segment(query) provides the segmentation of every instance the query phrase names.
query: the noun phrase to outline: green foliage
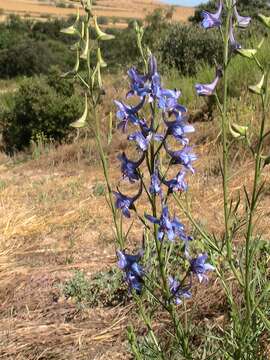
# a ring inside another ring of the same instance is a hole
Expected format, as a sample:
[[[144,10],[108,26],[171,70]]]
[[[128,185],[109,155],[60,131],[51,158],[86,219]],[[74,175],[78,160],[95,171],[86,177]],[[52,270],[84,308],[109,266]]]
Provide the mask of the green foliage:
[[[105,16],[101,16],[97,19],[99,20],[99,24],[103,25],[107,25],[109,22],[109,21],[108,17]]]
[[[160,50],[161,61],[169,67],[172,67],[179,70],[183,75],[195,75],[200,68],[205,63],[212,65],[221,61],[222,51],[222,45],[217,34],[214,32],[208,32],[204,31],[198,27],[191,27],[187,25],[182,25],[178,24],[178,25],[171,26],[163,42],[161,43]]]
[[[56,3],[56,7],[61,8],[66,8],[67,7],[65,2],[61,1]]]
[[[0,24],[0,78],[10,78],[22,75],[30,76],[38,74],[46,74],[51,65],[59,65],[64,71],[72,66],[72,56],[70,56],[70,52],[64,43],[70,42],[67,37],[60,33],[60,30],[64,24],[69,24],[72,18],[67,21],[57,20],[42,22],[42,21],[34,23],[29,20],[26,21],[15,15],[9,17],[5,23]]]
[[[85,305],[90,307],[103,306],[114,306],[122,302],[126,299],[126,290],[121,285],[122,280],[122,276],[120,272],[115,270],[110,270],[97,273],[91,279],[87,278],[84,272],[80,271],[76,271],[71,279],[65,283],[63,290],[64,294],[67,298],[73,298],[77,303]]]
[[[69,124],[82,112],[82,101],[75,94],[71,84],[60,78],[55,78],[55,72],[52,72],[48,79],[43,77],[36,77],[24,80],[17,91],[13,96],[13,106],[2,114],[3,124],[3,136],[4,150],[11,154],[16,150],[22,150],[30,145],[31,139],[34,139],[41,134],[47,138],[59,142],[66,138],[71,130]]]
[[[93,195],[97,197],[102,196],[104,196],[106,192],[106,188],[103,183],[96,183],[93,190]]]

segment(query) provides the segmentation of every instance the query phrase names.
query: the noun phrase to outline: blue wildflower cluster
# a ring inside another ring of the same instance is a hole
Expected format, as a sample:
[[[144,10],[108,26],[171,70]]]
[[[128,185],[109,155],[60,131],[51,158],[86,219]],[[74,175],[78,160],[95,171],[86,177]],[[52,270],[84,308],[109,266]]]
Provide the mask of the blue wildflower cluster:
[[[130,196],[123,194],[118,187],[113,193],[116,200],[115,205],[122,213],[123,217],[130,218],[132,213],[137,213],[135,204],[145,189],[149,199],[160,201],[160,217],[154,211],[152,215],[145,214],[144,226],[151,227],[146,224],[153,224],[157,230],[157,240],[161,242],[166,241],[173,242],[177,240],[182,241],[185,249],[184,254],[190,265],[188,271],[189,279],[193,273],[201,280],[206,279],[205,273],[213,268],[210,264],[204,263],[208,255],[200,255],[193,260],[189,254],[189,242],[193,239],[186,234],[184,226],[177,217],[170,215],[168,204],[168,197],[173,193],[186,191],[188,187],[185,177],[188,172],[194,173],[193,163],[197,158],[189,144],[188,134],[194,132],[194,127],[187,123],[187,109],[179,103],[180,91],[167,89],[162,86],[161,78],[158,72],[156,59],[152,54],[149,58],[147,74],[141,74],[133,66],[128,72],[130,83],[130,89],[127,94],[127,99],[134,97],[138,99],[137,104],[131,105],[121,101],[114,101],[117,108],[118,127],[123,133],[127,133],[127,139],[131,142],[135,143],[139,159],[135,161],[128,158],[124,152],[118,156],[122,174],[122,179],[132,183],[138,183],[138,190],[136,195]],[[124,277],[130,289],[134,289],[139,294],[142,290],[144,282],[145,272],[139,263],[143,256],[143,250],[136,255],[131,255],[122,250],[117,251],[119,269],[124,271]],[[191,279],[188,286],[172,277],[168,277],[168,286],[173,300],[177,305],[181,302],[180,298],[191,297],[190,289]],[[169,162],[168,169],[177,166],[176,175],[172,178],[167,179],[167,171],[163,174],[159,163],[162,150]],[[170,137],[177,144],[178,150],[172,149],[169,143]],[[149,187],[145,183],[145,168],[149,174]],[[150,109],[149,119],[144,118],[147,111],[143,111],[147,105]]]
[[[234,33],[234,25],[240,28],[244,28],[248,27],[251,21],[251,17],[247,16],[243,16],[239,15],[236,5],[236,0],[233,0],[232,6],[233,10],[232,16],[230,17],[229,42],[232,52],[239,50],[243,47],[236,41]],[[211,13],[206,11],[202,11],[202,22],[201,24],[204,29],[220,28],[222,24],[222,18],[223,4],[222,0],[220,0],[219,3],[218,9],[215,13]],[[218,84],[222,76],[222,70],[218,67],[216,72],[216,76],[212,83],[208,84],[196,84],[195,87],[196,91],[199,96],[209,96],[213,95]]]

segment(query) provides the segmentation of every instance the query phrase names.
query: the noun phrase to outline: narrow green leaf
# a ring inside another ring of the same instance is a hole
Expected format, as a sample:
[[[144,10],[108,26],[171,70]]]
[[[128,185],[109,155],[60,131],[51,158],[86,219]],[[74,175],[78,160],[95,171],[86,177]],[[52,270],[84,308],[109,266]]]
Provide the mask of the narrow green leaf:
[[[112,136],[113,124],[113,116],[111,111],[110,113],[109,120],[109,124],[108,139],[108,145],[110,145],[112,140]]]

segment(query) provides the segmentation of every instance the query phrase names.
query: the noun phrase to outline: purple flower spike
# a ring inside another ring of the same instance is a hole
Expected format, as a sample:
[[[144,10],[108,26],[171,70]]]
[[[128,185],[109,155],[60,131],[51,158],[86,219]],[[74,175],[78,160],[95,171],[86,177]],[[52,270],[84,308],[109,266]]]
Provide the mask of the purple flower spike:
[[[139,198],[142,192],[142,183],[141,185],[138,194],[133,197],[129,197],[121,193],[119,189],[116,189],[119,191],[113,191],[113,193],[116,198],[116,200],[115,205],[117,209],[120,209],[125,217],[130,218],[130,210],[135,210],[135,206],[134,205],[135,201]]]
[[[150,215],[145,214],[146,219],[151,222],[159,225],[158,232],[158,238],[161,242],[163,240],[165,235],[167,235],[169,241],[173,241],[175,237],[175,232],[173,226],[173,222],[170,220],[168,208],[167,206],[163,206],[162,211],[162,213],[160,219],[158,219]]]
[[[171,164],[180,164],[182,165],[193,173],[195,172],[192,166],[192,162],[196,160],[197,160],[197,156],[193,153],[191,151],[191,147],[185,146],[184,147],[182,150],[174,151],[169,150],[165,142],[165,147],[167,152],[171,157]]]
[[[118,262],[118,266],[125,274],[125,280],[128,284],[130,290],[132,289],[136,290],[137,293],[140,293],[142,289],[143,282],[142,278],[144,274],[143,268],[142,267],[138,262],[141,258],[143,255],[143,251],[140,251],[138,254],[134,255],[129,255],[127,254],[123,251],[118,250],[117,252]]]
[[[219,81],[222,75],[222,73],[220,69],[217,69],[216,76],[212,83],[208,84],[196,84],[195,87],[197,94],[197,95],[202,96],[209,96],[213,95]]]
[[[156,169],[155,171],[151,176],[151,183],[149,189],[149,190],[151,194],[161,194],[161,182],[159,178],[159,175]]]
[[[195,131],[194,127],[185,123],[183,120],[176,120],[174,121],[165,121],[165,123],[167,127],[167,135],[172,135],[176,140],[180,141],[183,145],[187,145],[189,141],[188,140],[184,135],[188,133],[191,133]]]
[[[241,45],[236,41],[234,36],[233,29],[232,19],[230,20],[230,24],[229,39],[230,45],[233,51],[240,49],[241,49]]]
[[[128,137],[128,140],[133,141],[135,141],[137,144],[137,148],[142,151],[146,151],[149,145],[150,139],[151,139],[151,135],[149,135],[146,137],[140,132],[136,132],[132,134],[131,133]]]
[[[139,180],[138,167],[140,166],[144,159],[144,153],[140,160],[136,162],[129,160],[126,156],[124,152],[122,154],[118,155],[118,158],[121,162],[121,169],[123,176],[123,178],[128,178],[128,180],[132,183],[138,180]]]
[[[181,93],[180,91],[175,90],[161,89],[159,93],[158,100],[158,107],[164,111],[172,112],[177,111],[175,112],[186,113],[187,109],[183,106],[178,103],[178,98],[180,97]]]
[[[221,24],[221,16],[223,5],[222,1],[220,0],[219,7],[216,13],[211,13],[206,11],[202,11],[202,27],[205,29],[207,29],[215,27],[219,27]]]
[[[187,235],[185,231],[184,225],[175,217],[174,218],[172,222],[175,233],[176,236],[180,238],[184,243],[184,252],[186,257],[189,258],[189,242],[193,240],[193,238],[192,237]]]
[[[118,128],[122,128],[122,131],[125,132],[127,128],[128,122],[130,122],[135,125],[139,124],[138,112],[143,106],[145,101],[144,97],[141,102],[136,106],[133,107],[125,104],[122,102],[115,100],[114,102],[118,108],[118,110],[116,114],[117,117],[120,121]]]
[[[128,271],[132,271],[135,275],[142,276],[143,276],[143,271],[141,266],[139,265],[138,264],[139,259],[140,260],[143,255],[143,251],[142,250],[137,253],[139,254],[133,255],[126,254],[124,251],[117,250],[118,262],[118,266],[121,270]]]
[[[169,193],[177,192],[178,191],[182,192],[187,191],[188,186],[187,185],[184,179],[186,173],[184,172],[186,171],[180,171],[176,176],[176,177],[170,180],[167,180],[163,179],[162,181],[169,189]]]
[[[132,67],[132,68],[128,70],[128,75],[130,79],[131,83],[130,84],[131,90],[127,93],[126,97],[128,98],[131,96],[136,95],[140,97],[144,97],[147,96],[150,92],[150,88],[148,84],[146,84],[147,80],[147,76],[145,76],[139,73],[136,68]]]
[[[248,27],[251,21],[251,17],[247,16],[243,16],[239,15],[239,14],[236,7],[236,1],[234,1],[233,4],[234,8],[234,12],[237,22],[238,26],[242,28],[244,28]]]
[[[198,254],[200,255],[196,258],[190,260],[190,271],[197,276],[200,283],[204,280],[208,282],[208,278],[206,274],[205,273],[209,271],[213,271],[215,269],[211,264],[204,262],[207,260],[208,256],[207,254]]]
[[[149,79],[150,79],[157,74],[158,74],[157,65],[157,61],[155,57],[156,56],[151,55],[149,58],[148,63],[148,75]]]
[[[189,291],[190,287],[187,287],[183,288],[178,280],[170,276],[169,277],[168,279],[169,283],[169,288],[172,296],[176,305],[178,305],[182,303],[181,298],[187,298],[187,299],[191,298],[191,292]]]

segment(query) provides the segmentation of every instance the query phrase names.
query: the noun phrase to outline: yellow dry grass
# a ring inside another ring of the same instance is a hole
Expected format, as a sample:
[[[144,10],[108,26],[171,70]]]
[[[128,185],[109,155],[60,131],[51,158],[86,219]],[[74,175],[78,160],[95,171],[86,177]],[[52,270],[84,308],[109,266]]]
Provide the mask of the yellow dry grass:
[[[84,270],[89,276],[102,270],[110,268],[115,265],[115,252],[111,219],[104,196],[98,196],[95,192],[96,184],[103,183],[102,172],[96,160],[97,156],[94,149],[90,154],[81,155],[80,148],[86,148],[84,143],[66,145],[42,155],[40,159],[21,162],[19,157],[13,161],[2,155],[0,170],[0,317],[0,359],[15,360],[36,360],[40,359],[71,360],[77,359],[114,360],[129,359],[126,349],[125,330],[130,312],[130,306],[110,308],[79,309],[73,301],[64,298],[61,288],[64,282],[72,276],[74,269]],[[196,166],[197,172],[190,180],[192,203],[192,210],[196,218],[217,234],[221,232],[223,222],[221,179],[216,173],[220,150],[215,140],[209,144],[196,147],[200,159]],[[219,321],[223,318],[223,306],[222,293],[213,276],[210,290],[202,287],[194,297],[192,301],[200,318],[204,319],[206,315]],[[235,174],[230,181],[230,194],[237,194],[244,184],[249,188],[252,180],[252,168],[249,160],[244,160],[235,167]],[[111,153],[111,175],[115,183],[119,178],[119,170],[115,160],[115,152],[120,144],[114,144]],[[261,217],[258,224],[264,237],[269,236],[269,226],[267,216]],[[132,240],[140,241],[142,231],[135,227],[131,234]],[[269,207],[269,194],[258,210],[259,214]],[[200,126],[200,133],[206,130],[209,124]],[[269,182],[270,175],[266,173],[264,177]],[[146,208],[146,202],[141,207],[143,212]],[[182,213],[178,215],[187,223]]]

